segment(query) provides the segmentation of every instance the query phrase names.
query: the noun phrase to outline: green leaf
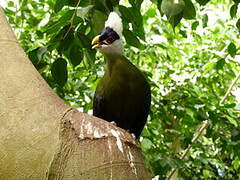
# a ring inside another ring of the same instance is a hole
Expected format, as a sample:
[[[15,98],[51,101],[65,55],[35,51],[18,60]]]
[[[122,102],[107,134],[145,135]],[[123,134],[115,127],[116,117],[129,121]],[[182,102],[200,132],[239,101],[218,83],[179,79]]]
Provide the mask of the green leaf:
[[[134,16],[134,18],[132,18],[132,23],[137,26],[143,26],[143,21],[142,16],[139,8],[138,10],[136,7],[132,7],[128,9],[130,10],[130,11]]]
[[[41,60],[42,60],[44,54],[47,50],[47,48],[45,47],[40,47],[37,52],[38,59]]]
[[[58,30],[59,32],[59,29],[69,23],[69,21],[71,18],[73,14],[73,10],[70,10],[68,11],[61,16],[61,18],[60,18],[56,21],[52,22],[50,21],[46,26],[43,31],[47,33],[48,34],[53,34],[53,33],[55,34]]]
[[[218,70],[222,70],[224,65],[225,65],[225,60],[223,59],[221,59],[217,61],[216,66],[217,71]]]
[[[153,145],[153,144],[148,138],[144,138],[141,143],[141,145],[142,145],[144,149],[150,149]]]
[[[196,21],[192,23],[191,28],[192,30],[196,30],[199,24],[199,21]]]
[[[104,1],[98,0],[92,0],[92,4],[91,2],[92,5],[93,3],[95,10],[101,11],[103,13],[108,13],[108,9],[106,5],[105,0]]]
[[[156,10],[153,8],[149,8],[146,13],[145,15],[148,17],[155,17],[156,15]]]
[[[119,8],[119,10],[122,16],[123,20],[127,21],[129,23],[133,23],[134,15],[129,8],[128,8],[124,6],[120,5]]]
[[[74,41],[74,34],[73,30],[71,26],[68,25],[64,27],[61,30],[63,33],[62,37],[59,39],[59,43],[57,47],[57,50],[59,54],[61,54],[71,46],[71,45]]]
[[[40,49],[39,47],[33,50],[28,52],[28,56],[34,66],[37,70],[39,70],[47,66],[48,64],[48,63],[42,60],[42,56],[44,52],[45,54],[46,49],[45,47],[41,47]]]
[[[62,58],[59,58],[55,60],[52,65],[51,69],[51,73],[54,80],[60,87],[63,87],[67,81],[68,77],[67,64],[66,60]]]
[[[236,24],[237,29],[238,27],[239,33],[240,31],[240,18],[239,18]]]
[[[75,45],[73,45],[71,49],[70,47],[69,55],[69,59],[71,63],[74,67],[80,64],[80,63],[83,59],[83,52],[82,52],[80,47]]]
[[[183,16],[183,13],[179,13],[181,14],[178,14],[169,18],[169,21],[173,29],[179,24]]]
[[[86,7],[79,7],[77,10],[77,16],[83,18],[81,19],[86,19],[87,16],[89,12],[94,6],[92,5],[90,5]]]
[[[7,4],[8,7],[14,7],[15,5],[13,1],[8,1]]]
[[[195,0],[201,5],[205,5],[211,0]]]
[[[184,10],[185,4],[183,0],[177,0],[179,1],[173,0],[163,0],[161,6],[161,11],[165,14],[166,14],[167,17],[172,17],[180,13]]]
[[[187,38],[187,31],[183,30],[180,30],[179,33],[180,34],[185,38]]]
[[[45,47],[39,47],[33,50],[28,52],[28,56],[32,63],[35,67],[38,70],[44,68],[47,64],[48,66],[48,63],[42,60],[43,56],[43,55],[47,50],[47,48]]]
[[[68,0],[56,0],[54,7],[54,10],[56,13],[60,11],[64,6],[65,5],[68,3]]]
[[[79,44],[81,48],[84,48],[91,49],[91,40],[84,34],[80,32],[79,33],[78,31],[77,36],[74,37],[77,38]]]
[[[196,11],[194,6],[192,2],[190,1],[192,0],[184,0],[185,4],[185,7],[183,11],[183,18],[186,19],[194,19],[196,16]]]
[[[134,15],[134,18],[132,18],[133,32],[135,32],[136,35],[143,40],[145,40],[145,34],[143,26],[143,19],[142,15],[140,11],[140,9],[138,9],[135,7],[131,7],[130,10]]]
[[[235,4],[236,2],[236,4],[240,3],[240,0],[233,0]]]
[[[213,175],[214,174],[210,171],[206,169],[203,170],[203,175],[204,179],[211,179],[211,178]]]
[[[240,161],[237,157],[236,159],[234,159],[232,163],[235,170],[238,170],[240,166]]]
[[[39,60],[37,54],[37,50],[38,52],[39,47],[33,50],[28,52],[28,56],[30,60],[31,60],[33,64],[38,62]]]
[[[113,11],[114,10],[114,6],[115,7],[119,4],[119,0],[106,0],[106,4],[109,10],[109,11]]]
[[[134,0],[129,0],[129,2],[132,6],[133,8],[133,6],[139,8],[140,10],[141,5],[143,1],[144,0],[136,0],[138,1]]]
[[[238,127],[238,123],[237,123],[236,119],[232,118],[233,117],[226,115],[228,116],[226,116],[230,123],[234,125],[236,127]]]
[[[238,7],[238,4],[235,4],[231,6],[230,10],[230,14],[231,18],[237,17],[236,16],[237,11]]]
[[[228,46],[227,48],[228,52],[232,58],[233,57],[236,55],[237,49],[234,43],[231,42]]]
[[[92,15],[91,27],[92,27],[94,34],[99,34],[102,30],[104,27],[104,22],[106,21],[107,17],[107,15],[101,11],[95,10],[94,11]]]
[[[91,49],[86,49],[84,52],[84,54],[88,63],[91,64],[93,64],[95,60],[96,51]]]
[[[123,32],[123,34],[125,38],[127,43],[132,46],[139,48],[141,48],[141,44],[139,40],[133,32],[129,30],[124,29]]]
[[[224,107],[227,108],[234,108],[236,105],[236,103],[232,103],[230,104],[225,104]]]
[[[202,20],[202,24],[203,28],[207,27],[208,21],[208,15],[206,14],[204,14]]]
[[[212,70],[215,66],[215,63],[213,62],[209,62],[203,66],[203,73],[205,74]]]
[[[161,14],[163,14],[162,10],[161,9],[161,5],[163,0],[156,0],[158,2],[154,2],[157,4],[157,7]],[[153,1],[155,0],[153,0],[151,0]]]

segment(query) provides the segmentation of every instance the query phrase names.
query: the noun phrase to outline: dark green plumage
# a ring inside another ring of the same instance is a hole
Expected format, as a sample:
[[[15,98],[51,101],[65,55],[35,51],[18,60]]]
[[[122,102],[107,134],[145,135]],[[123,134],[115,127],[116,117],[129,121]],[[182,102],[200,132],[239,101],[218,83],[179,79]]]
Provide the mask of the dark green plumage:
[[[106,71],[103,77],[100,81],[97,87],[94,98],[93,107],[93,115],[108,121],[110,122],[114,121],[118,126],[135,134],[138,139],[146,122],[149,111],[151,100],[151,94],[150,87],[147,81],[142,72],[138,69],[122,55],[113,54],[107,56],[107,66]]]
[[[115,122],[116,125],[135,134],[136,138],[139,137],[146,122],[150,107],[151,101],[151,94],[150,87],[142,72],[135,67],[123,54],[123,47],[120,39],[123,27],[121,17],[115,12],[110,12],[108,19],[105,23],[105,27],[100,35],[96,36],[92,41],[93,48],[99,49],[106,56],[107,66],[104,76],[100,81],[97,87],[94,98],[93,107],[93,115],[110,122]]]

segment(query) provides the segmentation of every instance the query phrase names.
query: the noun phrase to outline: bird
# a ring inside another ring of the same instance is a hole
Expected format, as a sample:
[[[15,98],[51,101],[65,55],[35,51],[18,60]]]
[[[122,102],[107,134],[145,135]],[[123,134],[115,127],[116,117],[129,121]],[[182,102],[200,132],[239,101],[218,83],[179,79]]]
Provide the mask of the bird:
[[[125,57],[123,46],[121,39],[123,29],[122,20],[118,13],[114,11],[109,13],[109,15],[104,28],[100,34],[93,38],[92,43],[92,48],[97,49],[105,55],[106,63],[105,73],[98,83],[95,92],[93,102],[93,115],[109,122],[115,122],[117,126],[134,134],[138,139],[146,123],[150,109],[151,99],[151,91],[150,86],[146,78],[142,72]]]

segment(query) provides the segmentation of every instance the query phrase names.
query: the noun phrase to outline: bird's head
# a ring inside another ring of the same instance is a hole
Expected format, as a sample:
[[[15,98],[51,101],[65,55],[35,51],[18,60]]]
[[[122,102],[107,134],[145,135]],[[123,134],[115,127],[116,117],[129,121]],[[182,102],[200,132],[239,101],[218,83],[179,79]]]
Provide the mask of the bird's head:
[[[111,12],[106,22],[105,23],[105,27],[101,33],[95,37],[92,41],[92,48],[94,48],[98,49],[104,53],[105,54],[123,54],[123,49],[120,37],[122,34],[123,27],[122,26],[122,21],[118,14],[115,12]]]

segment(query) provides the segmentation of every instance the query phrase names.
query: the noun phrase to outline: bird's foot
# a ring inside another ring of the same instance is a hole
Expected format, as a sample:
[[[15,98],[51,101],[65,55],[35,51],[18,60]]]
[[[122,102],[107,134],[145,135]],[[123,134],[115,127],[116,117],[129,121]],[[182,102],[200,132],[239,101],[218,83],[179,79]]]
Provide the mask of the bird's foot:
[[[112,121],[110,123],[116,126],[117,126],[116,122]]]
[[[132,132],[131,135],[135,140],[136,138],[136,137]]]

